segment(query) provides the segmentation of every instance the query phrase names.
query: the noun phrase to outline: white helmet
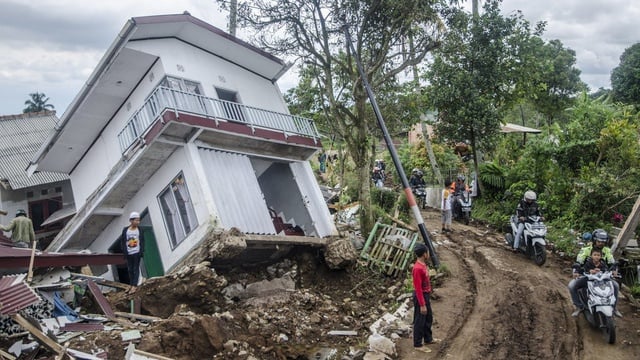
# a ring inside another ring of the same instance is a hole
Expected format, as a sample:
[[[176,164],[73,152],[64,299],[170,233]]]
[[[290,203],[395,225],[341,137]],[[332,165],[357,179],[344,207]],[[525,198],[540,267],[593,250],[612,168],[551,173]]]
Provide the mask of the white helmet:
[[[525,192],[524,196],[525,200],[530,200],[535,201],[537,197],[536,198],[536,193],[533,191],[529,190]]]

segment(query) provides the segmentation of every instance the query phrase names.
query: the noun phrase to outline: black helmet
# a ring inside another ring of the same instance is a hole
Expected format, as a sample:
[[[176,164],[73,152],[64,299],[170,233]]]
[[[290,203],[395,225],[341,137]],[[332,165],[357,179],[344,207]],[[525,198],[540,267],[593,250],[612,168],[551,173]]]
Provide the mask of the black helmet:
[[[18,209],[20,210],[17,210],[16,215],[17,216],[26,216],[26,211],[22,209]]]
[[[461,174],[457,176],[457,180],[463,181],[463,183],[466,179],[464,175]]]
[[[413,252],[414,250],[415,255],[419,257],[426,253],[427,252],[427,248],[425,244],[421,243],[417,243],[414,247]]]
[[[597,229],[593,231],[592,238],[594,242],[594,246],[597,242],[602,242],[603,244],[602,246],[598,246],[600,247],[604,246],[604,244],[607,244],[609,239],[608,235],[606,231],[602,229]]]

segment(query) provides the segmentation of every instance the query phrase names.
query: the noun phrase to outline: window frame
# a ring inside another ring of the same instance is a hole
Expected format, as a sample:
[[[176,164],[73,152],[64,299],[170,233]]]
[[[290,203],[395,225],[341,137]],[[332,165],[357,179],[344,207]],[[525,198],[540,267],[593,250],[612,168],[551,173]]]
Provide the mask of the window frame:
[[[198,223],[188,186],[183,172],[181,170],[159,193],[157,196],[158,205],[163,218],[163,222],[170,246],[173,251],[176,248],[198,227]],[[183,192],[177,187],[181,185],[184,186]],[[175,211],[177,215],[170,215],[171,211]],[[181,201],[180,203],[176,193],[178,193]],[[180,227],[178,230],[176,226]]]

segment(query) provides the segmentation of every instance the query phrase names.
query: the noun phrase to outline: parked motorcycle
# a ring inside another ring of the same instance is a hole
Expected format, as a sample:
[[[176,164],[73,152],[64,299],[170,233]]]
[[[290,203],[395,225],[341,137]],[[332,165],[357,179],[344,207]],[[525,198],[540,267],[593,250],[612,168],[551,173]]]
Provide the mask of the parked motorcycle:
[[[521,251],[533,259],[536,264],[540,266],[544,264],[546,260],[546,239],[547,227],[542,221],[540,216],[529,216],[525,221],[524,226],[525,226],[519,246]],[[512,215],[510,219],[511,231],[513,232],[505,234],[506,242],[513,248],[514,241],[519,223],[517,215]]]
[[[426,190],[424,186],[417,186],[412,188],[412,191],[415,198],[418,206],[422,209],[426,209]]]
[[[589,324],[594,327],[602,330],[606,340],[610,344],[615,344],[616,336],[615,322],[613,313],[616,300],[612,275],[612,271],[605,271],[594,274],[584,273],[588,280],[587,287],[580,289],[578,292],[579,297],[583,304],[586,304],[585,309],[582,313]]]
[[[465,190],[455,196],[454,203],[454,219],[461,220],[467,225],[469,224],[471,218],[471,214],[472,200],[470,191]]]

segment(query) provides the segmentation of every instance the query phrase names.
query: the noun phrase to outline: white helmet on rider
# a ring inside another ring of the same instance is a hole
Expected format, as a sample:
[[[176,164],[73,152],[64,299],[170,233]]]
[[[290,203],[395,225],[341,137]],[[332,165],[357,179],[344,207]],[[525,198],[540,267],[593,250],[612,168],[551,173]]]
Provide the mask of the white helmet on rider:
[[[527,191],[526,191],[524,195],[524,199],[527,200],[535,201],[537,198],[535,191],[529,190]]]
[[[604,246],[608,243],[609,238],[607,233],[605,230],[601,229],[597,229],[593,231],[592,238],[595,246],[600,248]]]

